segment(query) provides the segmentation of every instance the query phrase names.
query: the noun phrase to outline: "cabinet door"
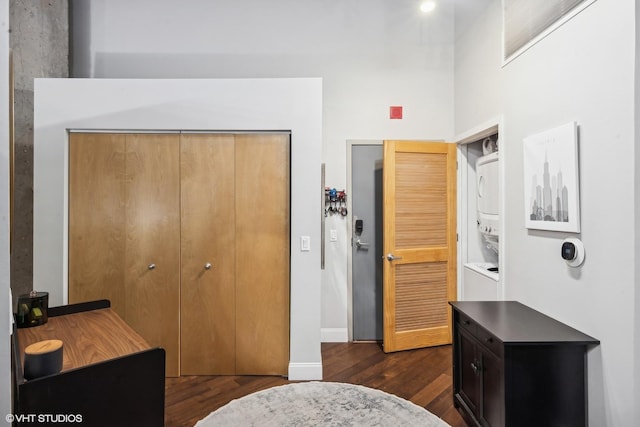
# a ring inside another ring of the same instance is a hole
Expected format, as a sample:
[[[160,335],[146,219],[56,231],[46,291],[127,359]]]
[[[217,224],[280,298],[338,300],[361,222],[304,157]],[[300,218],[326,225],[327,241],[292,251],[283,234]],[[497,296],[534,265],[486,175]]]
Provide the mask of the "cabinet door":
[[[504,397],[503,388],[503,383],[502,360],[495,355],[485,350],[479,350],[482,370],[481,403],[479,417],[483,425],[496,427],[504,425],[503,420]]]
[[[289,134],[248,134],[235,137],[236,161],[236,299],[236,374],[241,375],[261,374],[286,375],[288,366],[289,354],[289,303],[290,217],[289,194],[290,183],[289,158]]]
[[[137,134],[126,136],[126,252],[125,275],[126,306],[124,319],[152,346],[160,346],[166,350],[166,376],[179,376],[179,341],[180,235],[179,134]]]
[[[69,253],[68,296],[69,304],[102,299],[110,299],[113,308],[121,317],[125,317],[125,215],[125,134],[71,133],[69,139]]]
[[[181,375],[214,375],[235,374],[235,312],[236,308],[235,287],[236,255],[235,246],[235,174],[234,135],[225,134],[182,134],[181,139],[181,290]]]
[[[480,388],[479,365],[476,349],[476,342],[474,338],[469,336],[462,328],[458,329],[457,342],[459,351],[457,355],[457,359],[458,378],[459,384],[457,385],[459,394],[472,413],[476,414],[479,406]]]

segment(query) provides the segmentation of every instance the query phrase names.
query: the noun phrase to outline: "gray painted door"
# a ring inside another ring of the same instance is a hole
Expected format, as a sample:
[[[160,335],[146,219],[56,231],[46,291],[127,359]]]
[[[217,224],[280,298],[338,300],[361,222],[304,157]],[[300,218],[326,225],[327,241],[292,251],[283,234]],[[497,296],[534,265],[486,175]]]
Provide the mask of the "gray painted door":
[[[352,145],[352,211],[353,222],[352,249],[353,341],[363,341],[382,340],[383,336],[382,301],[383,296],[382,281],[382,169],[383,145]],[[356,225],[358,221],[362,221],[362,231],[358,233]]]

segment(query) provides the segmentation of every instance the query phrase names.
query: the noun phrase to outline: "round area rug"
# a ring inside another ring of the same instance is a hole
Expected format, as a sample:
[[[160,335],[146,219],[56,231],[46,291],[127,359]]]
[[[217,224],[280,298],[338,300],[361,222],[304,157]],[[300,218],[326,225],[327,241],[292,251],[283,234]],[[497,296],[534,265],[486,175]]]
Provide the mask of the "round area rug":
[[[233,401],[213,412],[197,423],[195,427],[232,426],[366,426],[405,426],[444,427],[449,425],[425,409],[397,396],[374,389],[353,384],[325,382],[304,382],[275,387],[254,393]]]

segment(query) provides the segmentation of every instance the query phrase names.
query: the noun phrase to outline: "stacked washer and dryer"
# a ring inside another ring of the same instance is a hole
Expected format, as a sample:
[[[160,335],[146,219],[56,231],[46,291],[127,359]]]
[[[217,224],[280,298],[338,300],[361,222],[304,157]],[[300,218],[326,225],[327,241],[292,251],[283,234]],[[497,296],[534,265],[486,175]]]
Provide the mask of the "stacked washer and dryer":
[[[499,208],[500,202],[498,166],[499,158],[497,136],[485,138],[482,143],[483,155],[476,160],[475,168],[476,172],[476,182],[477,230],[481,234],[485,247],[491,252],[495,253],[495,259],[498,260],[500,227]],[[471,262],[464,264],[463,275],[463,300],[498,300],[498,284],[499,274],[497,262]]]

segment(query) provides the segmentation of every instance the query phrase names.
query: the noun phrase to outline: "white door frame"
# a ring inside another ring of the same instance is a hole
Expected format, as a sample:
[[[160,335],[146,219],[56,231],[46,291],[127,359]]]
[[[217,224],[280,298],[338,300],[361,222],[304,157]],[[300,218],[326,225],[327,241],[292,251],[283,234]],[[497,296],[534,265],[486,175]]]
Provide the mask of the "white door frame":
[[[505,171],[505,160],[508,147],[504,124],[503,116],[500,115],[477,126],[457,136],[454,140],[458,147],[457,205],[458,215],[457,219],[458,237],[458,245],[457,284],[458,300],[462,298],[463,286],[462,280],[464,264],[468,262],[466,243],[468,239],[466,224],[468,220],[466,205],[467,195],[467,186],[462,184],[467,182],[468,171],[466,162],[467,156],[467,149],[466,145],[497,133],[499,137],[499,144],[500,160],[498,168],[498,174],[500,198],[500,227],[498,267],[499,274],[497,294],[499,300],[506,299],[504,275],[507,255],[505,248],[506,237],[505,214],[506,197],[504,197]]]

